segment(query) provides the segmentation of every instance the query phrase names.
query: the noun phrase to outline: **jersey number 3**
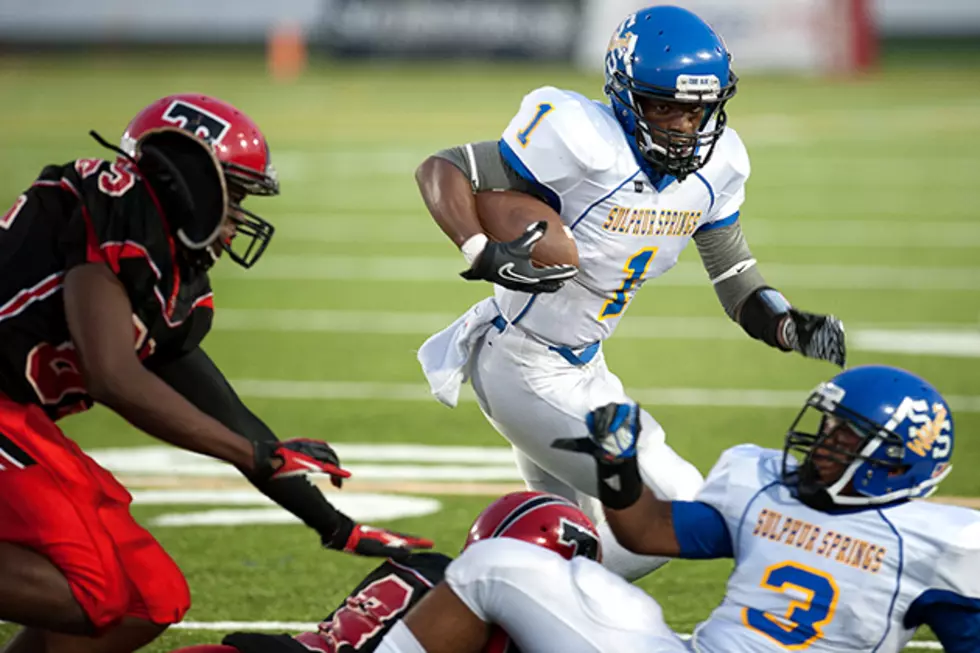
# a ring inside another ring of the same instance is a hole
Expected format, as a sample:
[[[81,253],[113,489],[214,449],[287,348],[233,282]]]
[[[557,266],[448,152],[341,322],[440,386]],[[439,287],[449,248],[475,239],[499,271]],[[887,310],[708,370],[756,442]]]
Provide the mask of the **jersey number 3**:
[[[787,561],[768,567],[765,571],[760,587],[780,593],[794,595],[785,614],[777,615],[752,608],[743,608],[743,622],[747,627],[768,637],[788,650],[804,650],[822,637],[822,630],[833,618],[838,598],[838,589],[833,577],[822,571],[793,562]]]
[[[608,299],[604,304],[597,319],[602,320],[621,315],[624,311],[629,298],[627,294],[631,291],[644,276],[649,268],[658,251],[657,247],[642,249],[629,258],[624,266],[623,270],[627,275],[623,283],[616,292],[613,299]]]

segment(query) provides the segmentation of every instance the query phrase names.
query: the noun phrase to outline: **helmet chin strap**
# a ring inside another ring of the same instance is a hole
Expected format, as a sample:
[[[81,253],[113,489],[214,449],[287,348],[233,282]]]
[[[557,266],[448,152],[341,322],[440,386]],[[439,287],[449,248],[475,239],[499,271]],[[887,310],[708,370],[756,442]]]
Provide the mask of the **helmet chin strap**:
[[[848,466],[838,479],[838,480],[828,487],[826,491],[834,503],[840,505],[859,505],[870,504],[872,497],[853,497],[840,494],[852,480],[856,473],[858,468],[865,462],[867,458],[877,450],[880,445],[880,439],[876,437],[870,440],[862,449],[859,453],[860,458],[855,458]],[[854,499],[859,500],[853,502]]]

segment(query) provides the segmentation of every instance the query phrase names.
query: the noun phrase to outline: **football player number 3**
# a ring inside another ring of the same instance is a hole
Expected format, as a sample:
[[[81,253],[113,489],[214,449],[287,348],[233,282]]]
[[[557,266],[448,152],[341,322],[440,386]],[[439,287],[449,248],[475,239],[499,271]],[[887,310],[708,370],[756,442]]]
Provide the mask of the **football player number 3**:
[[[614,298],[606,300],[597,319],[601,320],[621,315],[625,309],[629,299],[628,294],[646,274],[658,250],[657,246],[642,249],[629,258],[622,269],[627,275],[619,289],[615,290]]]
[[[531,133],[535,130],[545,116],[554,109],[553,105],[549,103],[540,103],[537,107],[536,113],[526,127],[521,130],[517,133],[517,139],[522,147],[527,147]]]
[[[779,615],[751,608],[743,608],[743,622],[749,628],[766,636],[788,650],[804,650],[823,636],[822,630],[833,618],[838,598],[838,589],[833,577],[825,572],[793,562],[785,562],[769,566],[764,572],[761,587],[786,595],[789,605],[785,614]]]

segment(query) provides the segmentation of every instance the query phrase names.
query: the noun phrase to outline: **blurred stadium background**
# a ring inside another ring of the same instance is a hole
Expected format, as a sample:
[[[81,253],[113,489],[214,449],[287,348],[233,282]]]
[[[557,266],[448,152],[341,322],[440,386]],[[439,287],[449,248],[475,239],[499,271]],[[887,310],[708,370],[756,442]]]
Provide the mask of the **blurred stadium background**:
[[[547,83],[601,98],[600,60],[609,32],[637,0],[236,0],[137,2],[114,0],[0,0],[0,204],[12,201],[46,163],[107,154],[86,135],[93,128],[113,141],[140,107],[165,94],[198,90],[231,101],[256,118],[270,139],[284,194],[251,206],[278,226],[273,246],[249,273],[224,263],[215,271],[216,323],[206,347],[256,412],[282,436],[309,435],[333,441],[356,476],[345,491],[330,497],[355,515],[434,537],[442,551],[455,553],[471,520],[489,499],[518,483],[508,450],[469,401],[452,412],[430,399],[413,355],[420,342],[489,291],[455,276],[463,261],[427,217],[411,177],[422,158],[447,145],[497,137],[527,91]],[[954,470],[941,499],[972,502],[980,493],[972,466],[980,463],[980,445],[973,436],[980,424],[980,182],[980,2],[963,0],[677,0],[702,14],[726,37],[743,81],[729,112],[754,162],[742,222],[765,276],[802,307],[838,313],[848,325],[853,363],[888,362],[922,373],[952,398],[959,436]],[[323,617],[373,563],[318,550],[315,538],[220,467],[161,447],[101,409],[64,421],[63,428],[133,488],[136,513],[175,556],[190,580],[195,602],[184,629],[174,629],[146,650],[163,652],[183,643],[214,641],[235,625],[291,631]],[[674,447],[706,472],[722,448],[748,440],[776,447],[807,390],[834,370],[753,343],[725,319],[691,247],[675,270],[643,291],[606,352],[613,369],[664,424]],[[727,563],[675,563],[640,584],[660,600],[671,625],[688,633],[722,595]]]

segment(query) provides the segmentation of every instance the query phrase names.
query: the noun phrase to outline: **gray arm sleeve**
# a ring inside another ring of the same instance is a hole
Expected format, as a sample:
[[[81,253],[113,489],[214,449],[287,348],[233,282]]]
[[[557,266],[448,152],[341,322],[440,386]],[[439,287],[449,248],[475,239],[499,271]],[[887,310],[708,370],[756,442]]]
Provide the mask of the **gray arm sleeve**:
[[[704,266],[714,286],[717,295],[727,315],[733,320],[737,320],[737,311],[744,300],[756,290],[768,286],[756,266],[756,261],[752,256],[739,223],[694,234],[694,239]]]
[[[469,179],[474,192],[490,190],[515,190],[538,196],[537,188],[518,174],[502,157],[496,141],[481,141],[458,146],[437,152],[434,156],[445,159],[461,170]]]

